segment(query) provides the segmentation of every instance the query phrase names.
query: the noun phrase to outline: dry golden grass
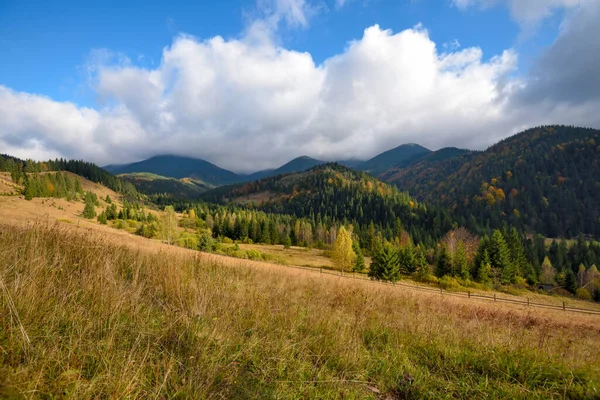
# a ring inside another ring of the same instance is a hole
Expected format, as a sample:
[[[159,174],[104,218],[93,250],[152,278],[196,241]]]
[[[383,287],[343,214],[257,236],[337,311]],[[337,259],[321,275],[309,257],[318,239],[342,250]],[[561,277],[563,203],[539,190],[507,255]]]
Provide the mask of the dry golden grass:
[[[202,254],[138,238],[130,241],[106,231],[77,228],[71,224],[19,226],[0,223],[0,397],[48,398],[53,397],[90,398],[451,398],[592,398],[600,395],[600,354],[596,348],[600,337],[600,318],[504,305],[468,302],[462,299],[412,291],[263,263]]]

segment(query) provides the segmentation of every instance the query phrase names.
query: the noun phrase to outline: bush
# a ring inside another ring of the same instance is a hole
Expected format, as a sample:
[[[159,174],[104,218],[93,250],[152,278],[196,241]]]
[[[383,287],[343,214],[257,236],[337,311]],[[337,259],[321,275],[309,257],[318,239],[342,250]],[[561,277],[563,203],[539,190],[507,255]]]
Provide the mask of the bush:
[[[223,237],[221,241],[222,243],[227,244],[232,244],[233,242],[233,240],[227,237]]]
[[[592,298],[592,297],[588,290],[584,288],[578,288],[576,291],[576,295],[579,299],[586,300],[591,300]]]
[[[246,251],[247,257],[251,260],[261,260],[261,253],[257,250],[252,249]]]
[[[118,229],[124,229],[126,228],[126,224],[124,220],[119,219],[115,221],[115,227]]]
[[[457,280],[456,278],[446,275],[443,276],[443,277],[439,279],[439,286],[446,290],[457,290],[464,289]]]

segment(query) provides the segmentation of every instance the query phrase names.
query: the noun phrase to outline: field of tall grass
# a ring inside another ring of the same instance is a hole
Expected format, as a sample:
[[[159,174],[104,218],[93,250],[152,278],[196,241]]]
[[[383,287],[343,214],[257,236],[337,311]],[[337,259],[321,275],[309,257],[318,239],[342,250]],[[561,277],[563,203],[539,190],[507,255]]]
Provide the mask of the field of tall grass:
[[[523,310],[491,304],[470,304],[432,294],[403,292],[390,287],[275,268],[255,268],[209,260],[193,252],[139,249],[117,244],[103,235],[37,223],[29,228],[0,224],[0,398],[371,398],[375,399],[468,398],[510,399],[593,398],[600,397],[600,319],[596,316],[555,314],[542,310]]]

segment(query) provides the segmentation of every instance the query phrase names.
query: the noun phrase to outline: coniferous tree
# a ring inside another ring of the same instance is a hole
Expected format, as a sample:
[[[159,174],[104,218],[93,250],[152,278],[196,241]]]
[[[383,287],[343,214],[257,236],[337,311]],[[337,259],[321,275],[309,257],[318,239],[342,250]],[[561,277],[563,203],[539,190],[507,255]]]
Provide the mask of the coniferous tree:
[[[509,250],[501,230],[495,230],[492,236],[491,243],[491,248],[490,259],[492,266],[500,271],[501,284],[509,284],[516,276],[516,269],[512,264],[510,260],[510,250]]]
[[[358,241],[353,241],[353,243],[352,247],[354,252],[356,256],[356,260],[354,264],[353,271],[356,272],[363,272],[365,268],[365,262],[363,254],[359,244]]]
[[[492,275],[491,267],[491,263],[487,249],[485,249],[481,258],[479,261],[479,266],[477,272],[477,279],[482,283],[486,284],[491,282],[491,273]]]
[[[445,245],[443,245],[440,250],[437,260],[436,265],[436,276],[440,277],[440,278],[446,275],[450,275],[452,270],[452,262],[451,257]]]

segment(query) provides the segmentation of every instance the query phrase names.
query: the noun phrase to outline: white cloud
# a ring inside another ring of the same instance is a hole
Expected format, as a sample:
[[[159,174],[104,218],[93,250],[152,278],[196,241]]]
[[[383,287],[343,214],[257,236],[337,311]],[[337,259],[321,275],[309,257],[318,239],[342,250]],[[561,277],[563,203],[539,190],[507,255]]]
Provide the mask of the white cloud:
[[[513,18],[519,23],[528,25],[535,24],[541,20],[550,16],[557,9],[567,8],[568,9],[580,6],[582,2],[589,0],[453,0],[453,4],[460,9],[464,10],[471,7],[486,8],[502,4],[507,5]]]
[[[181,35],[164,51],[160,66],[155,69],[143,69],[124,62],[114,66],[101,65],[94,69],[94,87],[105,105],[97,110],[59,102],[41,96],[16,92],[0,85],[0,148],[17,156],[43,158],[48,156],[81,157],[101,164],[130,162],[158,154],[176,154],[204,158],[223,167],[239,171],[249,171],[276,166],[302,154],[329,160],[352,157],[365,158],[402,143],[416,142],[434,149],[450,145],[462,147],[481,148],[524,128],[545,123],[559,123],[600,126],[600,117],[597,112],[600,98],[596,95],[579,102],[561,102],[551,96],[530,100],[525,95],[533,82],[513,77],[517,66],[517,54],[508,50],[484,62],[482,50],[476,47],[441,52],[422,26],[396,33],[375,25],[365,30],[363,37],[350,43],[344,51],[316,66],[310,54],[285,49],[251,31],[239,40],[226,40],[220,37],[203,40]]]

